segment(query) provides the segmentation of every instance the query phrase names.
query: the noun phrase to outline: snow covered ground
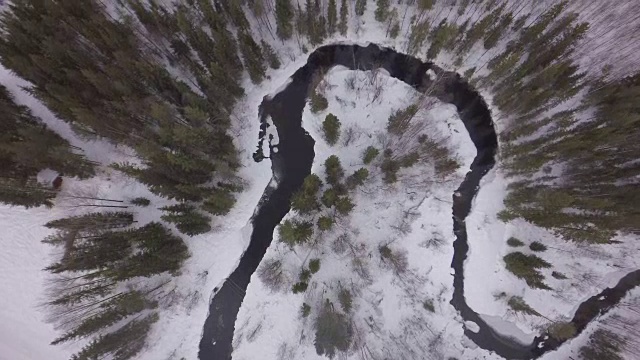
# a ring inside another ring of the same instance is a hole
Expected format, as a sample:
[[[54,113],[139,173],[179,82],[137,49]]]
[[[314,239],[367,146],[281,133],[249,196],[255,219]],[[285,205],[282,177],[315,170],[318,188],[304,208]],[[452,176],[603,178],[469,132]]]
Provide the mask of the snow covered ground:
[[[53,232],[41,225],[51,220],[97,210],[86,205],[114,205],[110,202],[75,198],[80,196],[121,200],[129,200],[141,196],[151,199],[152,205],[146,208],[130,208],[140,225],[160,219],[161,211],[157,209],[175,202],[154,195],[142,184],[107,166],[112,163],[125,161],[137,162],[131,149],[101,141],[86,141],[77,137],[66,123],[58,119],[42,104],[20,88],[29,84],[0,67],[0,82],[10,90],[18,103],[27,106],[51,128],[76,146],[82,148],[89,159],[100,163],[97,176],[89,180],[66,179],[52,209],[41,208],[29,209],[0,205],[0,222],[3,226],[0,241],[6,248],[0,256],[0,289],[3,295],[0,299],[0,360],[33,359],[67,359],[83,345],[85,341],[59,346],[48,345],[58,334],[50,324],[45,323],[47,310],[44,306],[48,275],[42,270],[60,256],[52,247],[40,241]],[[264,87],[256,88],[246,97],[246,103],[239,106],[234,131],[243,166],[238,175],[245,181],[245,191],[238,195],[237,204],[226,218],[214,218],[213,231],[207,234],[184,238],[191,254],[181,273],[175,280],[175,299],[169,308],[162,311],[158,324],[153,328],[148,353],[141,355],[148,359],[169,358],[173,352],[195,359],[203,322],[207,315],[210,294],[236,266],[243,251],[248,246],[251,229],[249,220],[271,176],[270,162],[255,163],[252,158],[259,126],[257,107],[263,95],[274,90],[267,87],[274,83],[266,82]]]
[[[296,280],[301,264],[310,257],[322,257],[321,268],[307,294],[271,293],[254,274],[236,324],[234,359],[288,359],[316,359],[312,328],[314,313],[304,320],[299,317],[301,304],[331,298],[335,303],[336,281],[353,289],[359,298],[354,304],[354,319],[360,343],[369,345],[371,351],[386,354],[428,347],[430,351],[463,359],[494,358],[464,338],[462,321],[449,303],[452,290],[450,267],[453,250],[451,195],[460,182],[476,152],[453,107],[439,103],[426,114],[457,154],[463,166],[448,182],[411,187],[383,188],[378,174],[370,174],[371,179],[354,199],[357,204],[350,221],[341,222],[340,229],[353,233],[357,245],[364,244],[363,257],[370,271],[371,281],[349,277],[353,272],[348,256],[333,253],[330,235],[315,248],[302,253],[292,253],[277,241],[277,235],[265,258],[287,257],[291,280]],[[514,335],[518,326],[523,341],[531,338],[538,326],[549,323],[543,318],[510,314],[505,301],[493,296],[501,291],[521,297],[535,309],[552,320],[570,316],[579,302],[615,282],[639,261],[628,256],[638,252],[624,244],[607,246],[605,251],[595,248],[578,248],[522,221],[506,225],[496,220],[496,213],[501,210],[507,182],[498,168],[485,176],[467,223],[470,251],[465,267],[465,291],[468,304],[491,324]],[[19,88],[27,84],[0,67],[0,82],[9,88],[19,103],[27,105],[55,131],[86,152],[87,157],[102,164],[100,177],[83,181],[67,179],[54,209],[25,209],[0,205],[0,241],[4,246],[0,259],[0,360],[31,359],[66,359],[81,346],[82,342],[59,346],[48,345],[58,334],[46,321],[45,297],[47,274],[41,270],[59,256],[50,246],[39,242],[51,232],[40,225],[50,220],[89,210],[81,206],[100,202],[77,201],[70,196],[92,196],[125,200],[142,195],[152,200],[153,207],[135,213],[141,223],[159,219],[158,207],[171,203],[150,193],[143,185],[105,166],[115,161],[137,161],[130,150],[101,141],[88,142],[76,137],[68,125],[53,116],[44,106]],[[258,107],[264,95],[276,93],[307,58],[293,41],[283,44],[272,40],[284,66],[268,72],[269,77],[258,87],[246,81],[247,96],[235,112],[234,134],[244,167],[239,174],[247,183],[232,213],[217,222],[214,232],[186,239],[192,256],[175,282],[177,295],[174,306],[161,312],[160,320],[153,328],[148,347],[139,359],[195,359],[211,292],[235,267],[249,242],[251,216],[271,176],[270,161],[254,163],[251,155],[255,148],[258,131]],[[331,154],[339,155],[348,175],[361,165],[360,155],[364,147],[377,141],[375,133],[385,128],[390,111],[408,105],[415,94],[405,85],[386,76],[382,101],[372,103],[363,73],[334,68],[327,76],[330,109],[316,116],[305,110],[304,126],[316,140],[314,172],[323,175],[322,162]],[[541,256],[555,266],[543,271],[553,291],[533,290],[507,272],[501,259],[510,250],[504,241],[513,235],[528,243],[537,239],[550,245]],[[336,35],[324,43],[340,41],[379,44],[404,51],[407,43],[407,26],[413,10],[401,15],[404,23],[397,40],[386,37],[386,28],[373,19],[374,4],[370,1],[364,17],[350,17],[348,36]],[[348,147],[330,147],[322,140],[320,123],[329,110],[341,119],[343,131],[352,126],[359,135]],[[377,247],[383,243],[395,250],[407,253],[408,270],[400,277],[381,262]],[[459,72],[492,58],[480,46],[468,55]],[[588,334],[583,334],[560,352],[548,353],[546,359],[564,359]],[[357,74],[363,89],[355,94],[344,89],[344,78]],[[409,208],[418,215],[408,217],[404,234],[395,229]],[[450,70],[453,60],[443,53],[435,62]],[[549,275],[552,269],[566,274],[569,280],[556,280]],[[434,301],[435,314],[427,311],[422,305],[427,298]],[[425,240],[437,238],[443,240],[440,246],[428,246]],[[448,11],[434,10],[442,19]],[[428,178],[429,168],[417,175]],[[467,16],[457,19],[461,24]]]
[[[353,295],[352,321],[358,350],[387,355],[412,352],[425,353],[427,347],[434,354],[471,358],[484,352],[465,345],[462,322],[449,302],[452,291],[452,277],[450,272],[454,235],[452,231],[451,196],[460,183],[476,153],[473,145],[453,106],[434,100],[432,107],[416,115],[431,125],[430,136],[447,139],[447,145],[456,155],[462,165],[456,174],[443,182],[435,181],[432,167],[424,166],[408,170],[400,176],[400,183],[394,186],[384,185],[379,171],[372,166],[369,180],[354,196],[355,208],[349,217],[339,219],[335,228],[330,231],[314,235],[313,246],[301,246],[292,251],[276,237],[262,262],[278,258],[283,264],[286,274],[284,290],[275,293],[261,281],[257,272],[253,275],[237,320],[234,341],[234,359],[253,359],[258,352],[265,359],[320,359],[314,348],[314,322],[320,305],[328,298],[338,307],[337,293],[341,287],[349,289]],[[380,146],[390,113],[413,103],[418,95],[410,86],[383,74],[378,75],[385,91],[377,100],[373,99],[374,87],[371,83],[371,72],[352,71],[336,66],[325,77],[329,108],[318,114],[311,113],[307,105],[303,114],[303,126],[316,141],[313,172],[324,178],[324,160],[331,155],[338,155],[347,175],[362,167],[362,153],[368,145]],[[306,294],[293,294],[290,290],[300,271],[312,257],[322,259],[319,273],[313,274]],[[332,147],[323,140],[321,122],[328,113],[336,115],[342,123],[342,134],[338,144]],[[378,248],[387,244],[394,252],[407,254],[407,271],[398,271],[381,259]],[[351,239],[350,249],[339,249],[335,239],[346,233]],[[303,319],[300,310],[304,302],[311,305],[311,314]],[[427,299],[433,302],[434,312],[425,309],[423,304]],[[347,84],[354,77],[357,91],[350,90]],[[353,269],[354,259],[361,261],[360,271]],[[355,135],[344,145],[350,131]],[[349,358],[359,358],[355,351]]]
[[[0,253],[0,301],[0,360],[25,359],[48,359],[57,360],[68,359],[71,349],[64,347],[48,345],[57,335],[52,325],[44,323],[45,317],[41,304],[45,300],[44,291],[46,282],[45,275],[42,269],[50,263],[51,249],[39,241],[53,232],[41,225],[58,217],[56,212],[43,208],[27,210],[17,207],[11,208],[5,205],[0,205],[0,221],[2,228],[0,240],[5,249]]]

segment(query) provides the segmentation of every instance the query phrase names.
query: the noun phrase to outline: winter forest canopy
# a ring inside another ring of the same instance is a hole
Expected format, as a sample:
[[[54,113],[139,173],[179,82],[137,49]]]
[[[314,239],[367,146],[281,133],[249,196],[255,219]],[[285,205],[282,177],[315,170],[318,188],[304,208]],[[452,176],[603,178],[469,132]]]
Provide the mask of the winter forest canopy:
[[[4,227],[0,311],[0,353],[16,359],[209,359],[198,342],[221,346],[222,340],[203,338],[205,319],[230,332],[226,345],[237,359],[501,359],[509,356],[472,335],[485,326],[531,356],[549,359],[632,359],[640,355],[640,258],[640,57],[640,5],[637,1],[483,0],[10,0],[0,4],[0,224]],[[419,76],[427,86],[406,83],[374,61],[369,68],[319,67],[311,74],[297,72],[325,44],[377,44],[436,67]],[[302,127],[314,141],[311,169],[295,188],[282,171],[280,147],[293,125],[276,116],[288,111],[263,107],[303,75],[309,79],[300,114]],[[470,212],[451,219],[480,153],[473,128],[482,116],[465,111],[485,106],[491,117],[485,125],[497,134],[497,152],[469,197]],[[283,214],[261,253],[251,247],[262,229],[255,221],[262,206]],[[466,107],[456,105],[450,73],[482,99]],[[231,315],[209,303],[231,286],[240,310]],[[248,257],[256,262],[243,285],[227,279]],[[461,251],[459,241],[464,241],[464,274],[450,269]],[[537,335],[545,339],[539,353],[527,348]],[[454,302],[459,290],[467,312]],[[604,305],[591,305],[590,298],[599,296]],[[269,206],[282,200],[278,211]]]

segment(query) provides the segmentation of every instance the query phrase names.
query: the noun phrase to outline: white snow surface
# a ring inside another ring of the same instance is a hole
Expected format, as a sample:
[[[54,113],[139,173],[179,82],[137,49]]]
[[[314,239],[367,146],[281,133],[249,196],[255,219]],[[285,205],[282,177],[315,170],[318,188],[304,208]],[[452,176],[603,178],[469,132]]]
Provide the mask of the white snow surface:
[[[410,351],[396,348],[397,339],[407,337],[411,348],[417,350],[425,343],[433,342],[435,351],[451,356],[476,356],[484,351],[463,346],[463,327],[457,314],[449,303],[452,290],[452,278],[449,272],[455,236],[452,231],[451,198],[477,152],[453,106],[432,99],[428,110],[421,110],[416,117],[430,123],[429,136],[445,139],[462,165],[456,174],[446,181],[438,182],[428,165],[401,171],[400,184],[393,186],[385,185],[376,166],[369,166],[370,180],[353,195],[356,206],[349,218],[339,218],[333,230],[316,235],[317,245],[297,247],[294,252],[279,241],[277,231],[264,259],[278,259],[283,262],[287,275],[283,291],[274,292],[264,285],[256,272],[252,277],[236,322],[233,359],[254,359],[257,353],[264,359],[320,359],[315,350],[313,326],[319,305],[328,298],[339,308],[336,294],[340,286],[350,289],[353,294],[353,319],[357,341],[365,343],[373,352],[387,354],[391,351]],[[385,133],[389,114],[415,102],[418,94],[409,86],[384,74],[372,81],[372,72],[352,71],[342,67],[334,67],[325,76],[324,85],[329,103],[328,109],[315,115],[306,107],[303,114],[303,126],[316,141],[312,172],[324,178],[324,160],[333,153],[339,157],[347,176],[362,166],[362,153],[367,146],[374,145],[380,148],[381,134]],[[360,252],[370,277],[366,279],[353,275],[350,253],[334,253],[332,242],[343,232],[350,234],[355,249]],[[321,258],[321,270],[313,276],[305,294],[294,294],[289,290],[310,258]],[[408,255],[408,270],[398,276],[380,257],[378,247],[386,244],[396,252]],[[323,139],[321,124],[328,112],[336,115],[341,121],[341,138],[336,146],[329,146]],[[303,302],[311,305],[311,314],[306,318],[301,318],[300,311]],[[382,85],[383,93],[378,99],[374,99],[373,83]],[[423,308],[423,302],[428,299],[433,301],[435,314]],[[429,245],[427,240],[435,238],[443,240],[440,246]],[[355,77],[355,90],[349,88],[346,80]],[[344,144],[350,131],[354,134],[348,144]],[[405,218],[405,211],[415,213]],[[355,353],[348,358],[358,358]]]

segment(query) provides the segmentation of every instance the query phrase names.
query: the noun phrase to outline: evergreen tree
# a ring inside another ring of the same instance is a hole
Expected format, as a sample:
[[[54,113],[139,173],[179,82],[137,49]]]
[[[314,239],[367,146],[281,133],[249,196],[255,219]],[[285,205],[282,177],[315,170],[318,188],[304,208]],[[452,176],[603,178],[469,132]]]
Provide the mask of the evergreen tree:
[[[503,36],[505,31],[509,29],[509,27],[513,21],[513,16],[511,12],[509,12],[501,17],[501,21],[485,34],[484,41],[484,49],[490,49],[496,46],[501,37]]]
[[[333,226],[334,225],[334,221],[331,217],[325,216],[323,216],[318,219],[317,224],[319,230],[322,231],[326,231],[330,230]]]
[[[275,5],[276,12],[277,32],[279,39],[286,40],[291,38],[293,33],[293,27],[292,23],[293,15],[293,8],[290,0],[276,0]]]
[[[81,155],[74,152],[72,146],[64,139],[49,129],[38,119],[32,116],[28,108],[16,104],[6,88],[0,85],[0,110],[2,118],[0,122],[0,167],[2,171],[0,175],[0,202],[28,207],[44,205],[53,206],[51,201],[57,193],[53,188],[42,185],[36,180],[36,176],[41,170],[51,169],[68,176],[88,177],[94,175],[93,164],[88,161]]]
[[[491,26],[495,24],[496,20],[500,17],[502,9],[504,8],[504,4],[499,10],[488,14],[472,25],[471,27],[465,34],[464,40],[459,44],[457,51],[458,55],[464,54],[468,52],[479,40],[483,38]]]
[[[318,176],[314,174],[312,174],[306,177],[300,190],[293,194],[291,208],[302,214],[307,214],[316,211],[320,208],[317,198],[318,191],[322,185],[322,182]]]
[[[23,179],[8,177],[3,174],[0,178],[0,201],[7,204],[14,205],[23,206],[27,208],[41,206],[43,205],[49,207],[54,206],[52,201],[58,193],[54,190],[46,187],[37,182],[34,177]]]
[[[338,198],[340,191],[333,187],[324,191],[322,197],[321,196],[321,201],[327,208],[331,208],[336,202]]]
[[[628,342],[625,336],[619,335],[604,329],[598,329],[590,335],[588,343],[580,348],[579,352],[582,360],[624,360],[623,351]]]
[[[127,227],[134,222],[132,214],[127,212],[107,212],[103,213],[92,213],[84,215],[55,220],[50,221],[43,226],[54,229],[69,231],[85,230],[86,231],[100,231]]]
[[[341,180],[344,175],[344,170],[342,166],[338,157],[333,154],[326,159],[324,164],[327,183],[334,185],[338,184]]]
[[[471,0],[461,0],[459,4],[458,13],[457,11],[458,16],[462,16],[466,11],[466,10],[471,2]]]
[[[639,158],[640,148],[630,135],[638,126],[638,116],[637,95],[640,88],[640,74],[607,85],[596,84],[585,105],[595,107],[595,117],[591,121],[577,124],[571,112],[560,113],[556,116],[525,124],[510,130],[510,144],[505,153],[507,158],[506,167],[513,175],[524,176],[530,180],[511,183],[505,203],[507,209],[501,215],[505,219],[521,217],[539,226],[551,229],[568,240],[595,243],[607,243],[618,232],[633,233],[637,227],[638,220],[632,209],[637,198],[633,179],[640,173],[640,169],[631,159]],[[561,175],[533,178],[533,174],[550,162],[562,162],[564,170]],[[519,136],[525,136],[544,124],[551,124],[558,129],[543,136],[515,143]]]
[[[261,82],[265,75],[264,58],[260,46],[255,42],[250,34],[242,31],[239,35],[240,47],[245,66],[253,83],[257,84]]]
[[[173,274],[180,270],[182,264],[189,256],[188,249],[180,237],[173,236],[170,231],[159,223],[150,223],[142,227],[131,231],[128,234],[132,247],[136,249],[135,253],[131,253],[127,258],[116,267],[109,270],[106,275],[117,281],[121,281],[131,279],[137,277],[149,277],[160,273],[167,272]]]
[[[365,168],[360,168],[351,175],[346,179],[346,184],[348,188],[353,189],[364,184],[369,175],[369,171]]]
[[[537,21],[521,31],[520,42],[526,44],[533,43],[542,33],[564,10],[568,4],[568,1],[563,1],[555,4],[539,17]]]
[[[176,204],[178,205],[169,206],[159,209],[167,213],[160,218],[165,221],[175,224],[179,231],[189,236],[205,233],[211,231],[210,218],[198,212],[194,206],[185,204]]]
[[[310,102],[311,110],[314,113],[318,113],[327,109],[328,105],[328,100],[321,94],[316,90],[313,90],[309,98],[310,98]]]
[[[78,353],[72,356],[71,360],[91,360],[104,358],[108,355],[112,355],[114,359],[128,359],[133,357],[142,350],[152,324],[159,320],[156,312],[139,319],[134,319],[130,321],[124,326],[113,332],[103,336],[102,335],[87,345]]]
[[[432,9],[436,1],[434,0],[418,0],[417,3],[419,9],[423,11]]]
[[[448,43],[453,41],[457,33],[457,28],[455,24],[448,24],[444,18],[439,25],[431,32],[430,36],[431,44],[428,50],[427,55],[427,59],[435,59],[441,50],[442,48],[446,47]]]
[[[211,190],[210,195],[203,201],[202,209],[214,215],[224,215],[228,214],[231,209],[235,204],[236,200],[230,189],[227,189],[219,187]]]
[[[210,0],[196,0],[196,7],[200,12],[204,18],[211,32],[213,42],[206,33],[199,27],[192,25],[197,23],[194,15],[190,12],[188,8],[183,6],[178,6],[178,25],[184,33],[192,46],[200,56],[203,64],[211,64],[214,60],[229,73],[231,77],[237,81],[240,77],[242,72],[242,64],[239,60],[237,53],[238,46],[232,34],[228,29],[228,23],[223,11],[215,8]],[[248,24],[241,8],[239,9],[237,2],[223,2],[228,8],[226,12],[228,14],[233,13],[230,17],[235,24],[240,27],[240,31],[247,31]]]
[[[389,37],[393,38],[391,39],[396,39],[398,36],[400,32],[400,23],[397,21],[395,21],[393,25],[389,31]]]
[[[420,50],[424,42],[429,34],[430,27],[430,23],[428,19],[424,20],[411,26],[411,30],[409,36],[409,40],[407,46],[407,51],[411,54],[417,54]]]
[[[138,36],[139,32],[132,30],[133,23],[114,21],[95,0],[84,1],[79,5],[70,1],[27,0],[12,5],[1,15],[3,34],[0,45],[4,65],[32,83],[31,91],[61,118],[72,123],[74,128],[84,136],[101,136],[133,147],[142,159],[144,167],[140,168],[124,164],[116,167],[139,179],[157,193],[164,196],[197,201],[205,196],[215,168],[233,168],[237,166],[236,150],[227,132],[230,123],[227,114],[238,92],[236,81],[225,81],[220,85],[208,80],[205,71],[197,62],[192,62],[195,77],[207,97],[197,94],[185,83],[176,79],[158,62],[144,51],[149,40]],[[134,7],[151,29],[154,25],[163,32],[182,31],[204,64],[225,64],[229,80],[234,79],[239,67],[233,38],[226,30],[226,21],[207,5],[207,1],[199,0],[197,4],[211,30],[215,42],[202,28],[192,26],[191,13],[184,6],[176,8],[175,21],[155,8],[145,13],[140,6]],[[193,109],[206,116],[193,117]]]
[[[309,41],[312,45],[317,45],[321,43],[326,36],[326,21],[321,10],[320,0],[307,0],[305,9],[306,13],[306,23],[307,33]]]
[[[363,154],[363,160],[364,164],[370,164],[379,154],[379,150],[376,148],[372,146],[368,146],[365,150]]]
[[[224,10],[230,19],[234,26],[243,31],[249,31],[250,27],[249,23],[245,15],[245,11],[242,7],[242,3],[235,1],[228,1],[224,2],[220,2]]]
[[[346,35],[348,28],[349,8],[348,10],[347,0],[341,0],[340,15],[339,13],[340,18],[338,26],[341,35]]]
[[[281,65],[280,61],[278,57],[278,56],[274,50],[266,41],[262,40],[261,42],[262,52],[264,55],[269,65],[272,69],[279,69]]]
[[[136,197],[129,202],[134,205],[144,207],[149,206],[151,202],[150,200],[144,197]]]
[[[397,180],[397,174],[400,169],[400,163],[393,159],[391,150],[387,148],[384,152],[384,157],[380,167],[383,173],[383,181],[388,184],[394,184]]]
[[[155,321],[155,312],[149,311],[159,306],[152,293],[164,285],[147,288],[144,281],[129,282],[132,278],[148,277],[167,272],[175,274],[189,255],[187,247],[180,238],[173,236],[170,231],[158,223],[151,223],[139,228],[129,228],[134,223],[132,214],[123,212],[89,214],[51,221],[44,226],[59,230],[43,242],[64,247],[64,254],[59,261],[48,266],[45,270],[57,274],[64,274],[56,283],[49,306],[53,307],[56,322],[63,324],[67,331],[52,343],[57,344],[83,338],[93,337],[92,342],[71,358],[76,359],[90,359],[107,356],[125,360],[133,357],[143,347],[150,324]],[[146,320],[139,320],[142,316],[147,316]]]
[[[337,9],[336,0],[329,0],[327,12],[327,31],[329,35],[333,35],[336,31],[338,25],[337,14]]]
[[[289,220],[285,220],[278,228],[279,237],[281,241],[287,244],[291,247],[301,244],[306,243],[310,239],[313,234],[313,223],[306,221]]]
[[[335,203],[335,207],[339,214],[343,215],[344,216],[348,215],[353,209],[355,205],[349,197],[350,196],[342,196],[337,199]]]
[[[353,334],[353,330],[350,322],[345,315],[336,311],[332,303],[327,299],[325,304],[323,304],[321,311],[317,318],[315,326],[315,337],[314,344],[318,355],[325,355],[332,359],[338,351],[346,352],[349,348]]]
[[[105,328],[113,325],[123,319],[147,309],[152,309],[157,307],[157,303],[146,298],[144,294],[136,290],[132,290],[112,298],[101,305],[99,312],[81,321],[79,325],[59,338],[55,339],[52,343],[54,345],[80,338],[85,338],[92,335]]]
[[[366,9],[367,0],[356,0],[355,5],[355,14],[359,16],[363,16]]]
[[[406,131],[407,131],[412,120],[419,110],[418,106],[414,104],[415,105],[411,105],[404,109],[394,111],[394,113],[389,116],[387,128],[388,132],[394,135],[402,135]]]

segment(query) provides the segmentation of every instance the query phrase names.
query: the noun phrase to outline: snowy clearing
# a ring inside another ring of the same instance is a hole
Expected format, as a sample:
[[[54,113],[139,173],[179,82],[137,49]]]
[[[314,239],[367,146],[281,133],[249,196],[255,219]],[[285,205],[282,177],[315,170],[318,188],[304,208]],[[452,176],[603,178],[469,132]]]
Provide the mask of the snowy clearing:
[[[234,359],[252,359],[257,352],[264,358],[319,359],[313,345],[316,304],[328,299],[337,304],[336,292],[343,287],[353,293],[353,319],[356,343],[380,354],[417,350],[429,343],[430,348],[445,355],[469,357],[480,354],[482,350],[463,347],[462,325],[449,301],[452,289],[450,270],[454,236],[452,232],[451,195],[462,179],[475,155],[475,148],[456,113],[455,107],[433,99],[431,107],[417,115],[431,125],[431,136],[447,139],[447,147],[453,150],[462,165],[456,174],[444,182],[438,182],[429,168],[422,165],[408,170],[396,185],[384,185],[380,173],[372,173],[363,188],[354,195],[355,209],[349,218],[339,219],[335,229],[318,235],[315,246],[297,247],[295,253],[277,239],[277,232],[263,262],[273,259],[281,260],[286,274],[284,290],[275,293],[261,281],[257,272],[253,275],[237,320],[234,341]],[[384,136],[389,114],[413,103],[418,95],[411,87],[381,73],[377,81],[369,81],[375,74],[335,67],[325,75],[326,96],[329,102],[328,110],[313,114],[306,106],[303,116],[303,125],[316,141],[313,173],[324,176],[324,159],[335,154],[340,158],[347,175],[362,166],[362,153],[367,146],[377,144]],[[321,258],[320,270],[314,274],[305,296],[291,293],[290,288],[304,264],[311,258]],[[322,121],[329,112],[336,115],[342,123],[342,135],[337,145],[331,147],[323,140]],[[407,255],[408,264],[406,272],[399,273],[379,258],[378,249],[382,244]],[[361,276],[354,276],[353,257],[337,248],[336,241],[341,232],[348,233],[364,264]],[[310,315],[304,319],[300,313],[303,302],[311,305]],[[398,349],[397,339],[406,337],[410,348]],[[384,92],[374,100],[374,86],[381,82]],[[430,302],[434,312],[426,309],[425,300]],[[354,82],[356,90],[351,90],[348,84]]]

